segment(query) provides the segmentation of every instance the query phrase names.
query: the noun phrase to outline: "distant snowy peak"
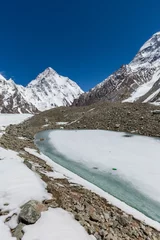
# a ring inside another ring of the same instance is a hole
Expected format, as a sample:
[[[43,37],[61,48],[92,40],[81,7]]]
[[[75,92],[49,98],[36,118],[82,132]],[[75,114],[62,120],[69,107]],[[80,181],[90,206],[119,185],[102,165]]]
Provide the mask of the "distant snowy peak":
[[[160,104],[160,73],[159,75],[160,69],[160,31],[151,37],[140,49],[134,58],[128,65],[124,65],[119,69],[107,78],[102,82],[93,88],[88,92],[81,95],[78,100],[76,99],[73,104],[78,106],[81,105],[85,105],[93,103],[99,101],[117,101],[136,102],[134,101],[143,102],[151,102],[155,104]]]
[[[140,48],[140,51],[143,51],[149,48],[153,48],[151,47],[156,48],[157,47],[156,44],[158,42],[160,42],[160,32],[155,33],[147,42],[146,40],[145,44]]]
[[[136,69],[134,68],[147,67],[151,67],[155,68],[159,66],[160,66],[160,32],[159,32],[155,34],[142,46],[137,54],[133,60],[130,64],[131,68]]]
[[[35,80],[31,81],[28,85],[26,89],[26,96],[27,100],[31,102],[38,110],[43,111],[54,107],[61,106],[66,106],[71,105],[75,98],[78,98],[83,92],[81,88],[74,82],[67,77],[64,77],[60,75],[54,70],[51,68],[47,68],[44,72],[40,73]]]
[[[9,113],[34,113],[40,111],[42,111],[59,106],[66,106],[71,105],[74,99],[79,97],[83,92],[79,86],[74,82],[67,77],[60,76],[56,71],[49,67],[43,72],[38,75],[36,79],[30,82],[27,87],[25,87],[15,84],[12,79],[6,80],[0,73],[0,112]]]
[[[36,85],[44,80],[48,80],[47,79],[56,75],[58,75],[57,72],[50,67],[48,67],[48,68],[43,71],[43,72],[38,75],[36,79],[31,81],[28,85],[27,87],[34,87],[32,86]]]

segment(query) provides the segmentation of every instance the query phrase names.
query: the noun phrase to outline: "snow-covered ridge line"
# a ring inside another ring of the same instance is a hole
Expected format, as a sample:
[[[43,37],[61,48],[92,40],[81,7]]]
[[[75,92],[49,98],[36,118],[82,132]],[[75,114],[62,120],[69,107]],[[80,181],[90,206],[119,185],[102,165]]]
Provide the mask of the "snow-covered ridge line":
[[[15,82],[11,79],[7,80],[0,74],[0,96],[2,100],[0,108],[0,112],[5,113],[34,113],[38,111],[42,111],[61,106],[66,106],[71,105],[75,98],[78,98],[83,92],[81,88],[73,81],[66,77],[59,75],[56,71],[49,67],[43,72],[38,75],[36,79],[30,82],[26,88],[20,85],[15,84]]]

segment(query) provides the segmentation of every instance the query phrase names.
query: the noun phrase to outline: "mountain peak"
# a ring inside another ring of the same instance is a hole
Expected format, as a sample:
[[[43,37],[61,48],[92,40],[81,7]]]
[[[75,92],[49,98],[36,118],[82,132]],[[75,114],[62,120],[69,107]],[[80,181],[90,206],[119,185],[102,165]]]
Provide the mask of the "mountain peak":
[[[160,44],[156,44],[156,43],[160,43],[160,32],[156,32],[158,33],[153,34],[151,38],[145,42],[143,46],[140,48],[139,52],[141,52],[148,49],[149,51],[149,49],[153,49],[153,50],[158,47],[160,47]]]
[[[0,98],[2,99],[2,103],[0,107],[0,112],[7,113],[7,112],[12,113],[24,113],[26,112],[30,113],[34,113],[38,111],[42,111],[56,107],[61,106],[67,106],[71,104],[75,98],[78,98],[83,91],[81,89],[77,84],[68,78],[61,76],[54,70],[50,67],[49,67],[38,75],[36,79],[30,82],[26,88],[20,85],[15,84],[15,83],[12,79],[6,80],[0,73]]]
[[[36,77],[36,79],[30,82],[27,87],[27,95],[26,93],[27,100],[31,102],[37,109],[41,111],[55,107],[60,106],[66,106],[72,104],[73,100],[76,98],[78,98],[83,91],[81,89],[78,85],[67,77],[64,77],[60,75],[54,70],[50,67],[46,69]],[[32,96],[32,98],[29,97]]]
[[[160,32],[156,32],[148,41],[147,40],[144,44],[140,49],[139,51],[131,62],[130,65],[130,66],[132,69],[134,71],[140,68],[152,68],[153,70],[158,67],[160,67]]]
[[[36,80],[37,81],[41,81],[42,79],[45,80],[43,79],[49,80],[47,79],[52,78],[57,75],[59,76],[59,75],[53,68],[49,67],[47,68],[37,76],[35,80]],[[34,81],[34,80],[32,81],[33,83]]]
[[[56,72],[53,68],[49,67],[45,69],[44,72],[41,73],[43,73],[46,72],[51,74],[55,74]]]

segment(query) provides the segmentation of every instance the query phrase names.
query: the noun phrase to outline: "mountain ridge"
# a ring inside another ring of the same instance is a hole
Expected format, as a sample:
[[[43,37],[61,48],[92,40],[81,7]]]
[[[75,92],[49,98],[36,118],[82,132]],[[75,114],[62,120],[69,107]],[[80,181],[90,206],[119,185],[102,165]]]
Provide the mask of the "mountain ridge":
[[[50,67],[39,74],[36,79],[32,80],[26,87],[16,84],[12,79],[6,80],[0,73],[0,113],[35,113],[41,111],[47,110],[54,107],[63,106],[67,106],[71,105],[74,99],[79,97],[81,93],[83,93],[82,89],[73,81],[68,78],[69,77],[64,77],[60,75],[54,70]]]
[[[157,32],[146,42],[144,44],[140,49],[133,59],[129,64],[122,65],[119,69],[106,78],[105,80],[98,84],[88,92],[82,94],[79,98],[74,100],[73,105],[78,106],[86,105],[94,103],[98,101],[109,101],[113,102],[117,101],[124,102],[122,101],[129,102],[137,102],[135,101],[144,102],[148,102],[156,104],[160,104],[160,85],[158,82],[160,78],[159,74],[160,68],[160,32]],[[149,96],[146,94],[150,92]],[[143,101],[141,100],[143,96]]]

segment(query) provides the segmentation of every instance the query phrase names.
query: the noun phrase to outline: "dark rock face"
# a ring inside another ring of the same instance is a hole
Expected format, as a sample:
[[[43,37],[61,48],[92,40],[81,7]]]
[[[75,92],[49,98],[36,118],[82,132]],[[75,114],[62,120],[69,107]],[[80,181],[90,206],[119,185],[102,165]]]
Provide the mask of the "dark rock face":
[[[127,65],[124,65],[117,71],[107,78],[106,80],[99,84],[88,92],[83,94],[79,97],[79,99],[74,100],[73,106],[79,106],[88,105],[94,103],[98,101],[107,101],[111,102],[122,101],[128,98],[131,94],[131,93],[137,89],[139,85],[143,84],[143,83],[151,80],[152,76],[153,69],[144,69],[139,70],[136,72],[132,72],[131,68]]]

